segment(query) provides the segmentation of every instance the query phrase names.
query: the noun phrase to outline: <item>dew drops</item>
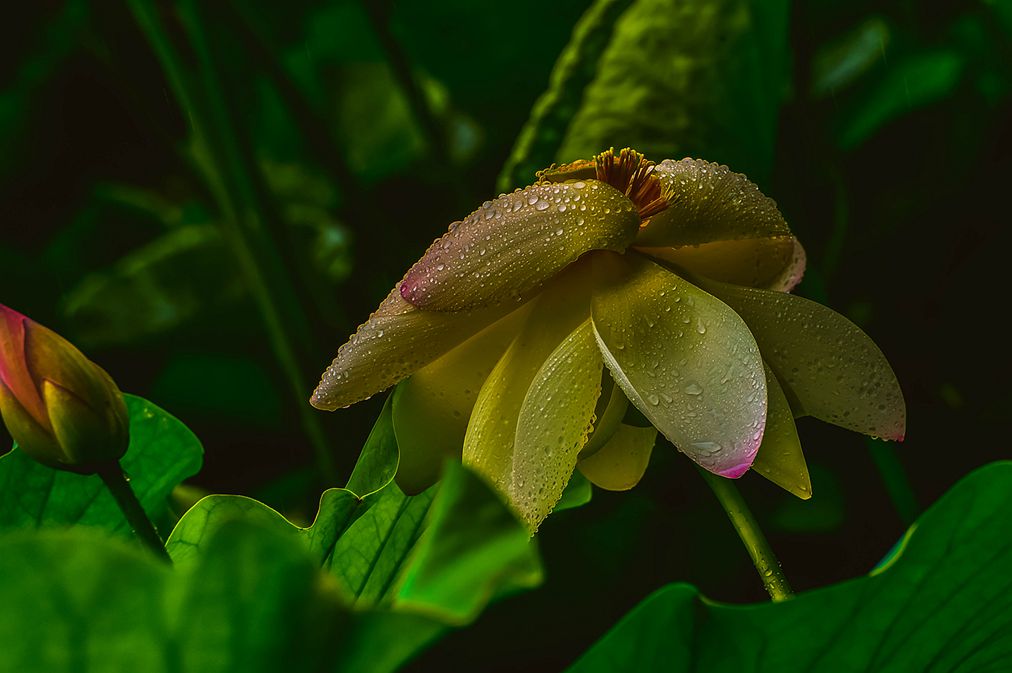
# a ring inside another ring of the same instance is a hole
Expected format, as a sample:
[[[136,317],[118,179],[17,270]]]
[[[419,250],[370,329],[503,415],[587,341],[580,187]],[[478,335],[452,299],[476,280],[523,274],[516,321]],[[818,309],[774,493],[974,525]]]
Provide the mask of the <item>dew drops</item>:
[[[694,382],[688,384],[683,388],[683,392],[688,395],[695,396],[702,394],[703,388],[698,384]]]

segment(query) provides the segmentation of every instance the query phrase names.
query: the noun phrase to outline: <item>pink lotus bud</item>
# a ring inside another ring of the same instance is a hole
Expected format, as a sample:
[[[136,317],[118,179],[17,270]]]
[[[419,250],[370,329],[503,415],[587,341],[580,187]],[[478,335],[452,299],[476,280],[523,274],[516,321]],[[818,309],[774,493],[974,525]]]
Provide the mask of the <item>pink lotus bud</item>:
[[[103,464],[118,460],[126,451],[129,441],[128,416],[121,392],[109,375],[61,336],[21,314],[0,304],[0,412],[10,433],[21,450],[36,460],[51,467],[82,473],[91,473]]]

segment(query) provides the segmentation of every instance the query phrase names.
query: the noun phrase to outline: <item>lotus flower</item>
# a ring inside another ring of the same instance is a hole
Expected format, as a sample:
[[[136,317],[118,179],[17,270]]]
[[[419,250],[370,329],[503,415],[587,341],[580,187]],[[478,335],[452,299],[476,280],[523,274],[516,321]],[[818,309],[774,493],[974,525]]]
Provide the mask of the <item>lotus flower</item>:
[[[696,158],[653,163],[631,149],[541,171],[535,184],[487,202],[435,242],[338,353],[312,397],[314,407],[330,410],[348,406],[400,382],[392,398],[393,425],[401,456],[396,481],[411,493],[432,483],[445,456],[456,456],[487,477],[534,531],[554,507],[576,468],[602,489],[623,490],[636,485],[646,468],[658,431],[683,453],[711,473],[735,479],[751,468],[801,498],[810,497],[811,485],[793,421],[806,414],[865,434],[902,440],[906,410],[896,378],[878,347],[850,321],[820,305],[789,293],[803,273],[805,255],[774,203],[743,175]]]
[[[107,373],[61,336],[15,311],[0,304],[0,412],[9,431],[19,448],[34,459],[51,467],[88,474],[122,457],[129,443],[128,417],[122,394]]]

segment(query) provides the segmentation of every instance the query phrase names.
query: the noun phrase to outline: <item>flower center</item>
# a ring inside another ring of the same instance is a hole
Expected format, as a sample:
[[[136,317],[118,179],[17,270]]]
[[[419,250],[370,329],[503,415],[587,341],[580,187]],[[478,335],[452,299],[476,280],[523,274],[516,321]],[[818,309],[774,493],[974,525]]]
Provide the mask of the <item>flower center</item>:
[[[622,192],[636,205],[641,221],[641,228],[653,216],[667,208],[674,196],[672,190],[664,185],[654,173],[655,163],[633,149],[625,148],[616,153],[613,148],[596,155],[592,160],[580,160],[557,167],[553,166],[538,173],[539,182],[559,182],[567,180],[592,178],[608,184]]]

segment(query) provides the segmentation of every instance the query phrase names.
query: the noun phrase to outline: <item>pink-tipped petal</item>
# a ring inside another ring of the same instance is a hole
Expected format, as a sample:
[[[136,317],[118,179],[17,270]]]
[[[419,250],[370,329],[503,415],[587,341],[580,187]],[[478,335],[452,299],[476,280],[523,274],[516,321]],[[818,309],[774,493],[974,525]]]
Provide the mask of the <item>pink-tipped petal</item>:
[[[0,383],[4,384],[12,395],[39,426],[46,429],[51,429],[40,390],[41,381],[34,381],[29,367],[26,345],[27,330],[29,325],[41,327],[20,313],[0,304]]]
[[[594,180],[535,184],[488,202],[461,222],[454,223],[446,234],[436,240],[406,275],[400,287],[400,296],[412,305],[431,311],[458,311],[516,301],[537,291],[547,281],[588,251],[600,249],[623,251],[639,231],[639,217],[633,202],[610,185]]]
[[[750,467],[762,438],[767,406],[765,377],[758,349],[745,324],[728,306],[676,275],[639,255],[602,255],[595,256],[603,281],[592,303],[593,323],[604,361],[628,398],[674,445],[707,470],[721,475],[739,475]]]

